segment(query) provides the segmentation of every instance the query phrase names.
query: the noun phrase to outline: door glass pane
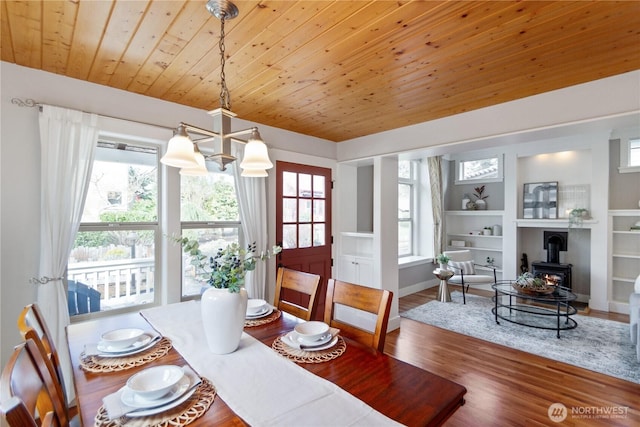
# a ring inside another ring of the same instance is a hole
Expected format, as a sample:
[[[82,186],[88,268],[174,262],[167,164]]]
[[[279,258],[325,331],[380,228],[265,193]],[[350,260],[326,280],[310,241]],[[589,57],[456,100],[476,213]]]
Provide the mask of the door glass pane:
[[[325,201],[323,200],[313,200],[313,221],[316,222],[324,222],[325,220]]]
[[[300,210],[298,222],[310,222],[311,220],[311,200],[309,199],[300,199],[299,202]]]
[[[311,180],[311,175],[307,174],[299,174],[299,197],[311,197],[312,195]]]
[[[296,183],[297,174],[290,172],[283,172],[283,196],[288,196],[293,197],[297,196],[297,181]]]
[[[325,224],[314,224],[313,227],[313,246],[324,246],[325,244]]]
[[[283,201],[283,208],[282,219],[283,223],[296,222],[297,218],[297,199],[285,198]]]
[[[325,180],[324,176],[314,175],[313,178],[313,196],[316,198],[325,198]]]
[[[282,245],[283,249],[293,249],[297,247],[297,225],[283,225],[283,240]]]
[[[299,246],[300,248],[311,247],[312,243],[311,228],[311,224],[300,224],[299,227]]]

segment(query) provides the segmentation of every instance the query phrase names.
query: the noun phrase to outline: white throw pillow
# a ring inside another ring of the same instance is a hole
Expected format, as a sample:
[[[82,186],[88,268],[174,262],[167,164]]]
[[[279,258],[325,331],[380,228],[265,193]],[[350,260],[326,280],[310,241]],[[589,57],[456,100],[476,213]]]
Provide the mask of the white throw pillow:
[[[459,274],[461,270],[464,275],[475,275],[475,269],[473,261],[449,261],[449,266],[453,267],[452,270],[454,273]]]

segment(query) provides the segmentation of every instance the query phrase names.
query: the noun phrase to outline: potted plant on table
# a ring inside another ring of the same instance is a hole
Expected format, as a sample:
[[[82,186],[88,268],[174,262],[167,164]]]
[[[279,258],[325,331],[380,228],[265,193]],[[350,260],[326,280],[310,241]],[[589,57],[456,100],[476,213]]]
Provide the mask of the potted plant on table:
[[[447,265],[450,260],[450,258],[446,255],[442,253],[436,257],[436,260],[439,264],[440,269],[445,270],[447,269]]]
[[[282,248],[278,246],[274,246],[271,251],[264,251],[257,255],[255,243],[248,245],[246,249],[235,243],[231,243],[225,248],[219,248],[214,256],[205,255],[200,249],[198,241],[182,237],[173,239],[182,245],[183,251],[190,256],[190,264],[196,268],[196,275],[206,281],[210,287],[202,293],[201,304],[201,310],[205,333],[210,350],[217,354],[223,354],[230,353],[236,350],[239,344],[243,329],[248,297],[244,287],[246,272],[255,270],[257,261],[264,261],[272,256],[281,252]]]

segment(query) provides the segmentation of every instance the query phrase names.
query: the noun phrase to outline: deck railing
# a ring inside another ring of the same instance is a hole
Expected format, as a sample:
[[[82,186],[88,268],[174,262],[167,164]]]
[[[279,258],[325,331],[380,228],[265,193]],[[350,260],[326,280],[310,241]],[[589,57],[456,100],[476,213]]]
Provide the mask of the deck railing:
[[[106,310],[133,305],[154,302],[154,259],[149,257],[144,259],[127,259],[110,261],[86,262],[68,265],[68,279],[84,284],[98,291],[101,295],[100,310]]]

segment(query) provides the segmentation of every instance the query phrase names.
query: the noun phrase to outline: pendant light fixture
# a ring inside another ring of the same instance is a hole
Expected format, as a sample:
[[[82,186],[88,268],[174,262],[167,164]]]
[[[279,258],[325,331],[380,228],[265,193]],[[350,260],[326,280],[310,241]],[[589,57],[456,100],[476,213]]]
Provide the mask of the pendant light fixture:
[[[221,107],[208,113],[214,118],[214,130],[212,131],[184,123],[180,123],[174,132],[174,136],[169,140],[167,150],[161,161],[164,165],[180,168],[180,175],[206,175],[208,172],[205,165],[205,161],[215,161],[223,172],[227,165],[237,159],[231,155],[231,142],[246,144],[243,159],[239,166],[242,168],[241,177],[268,177],[266,170],[273,167],[268,155],[267,147],[260,136],[257,127],[231,132],[231,119],[236,116],[231,110],[230,94],[226,85],[225,72],[225,31],[224,26],[225,20],[235,18],[238,14],[238,9],[232,2],[223,0],[209,0],[206,5],[207,10],[221,22],[221,28],[219,44],[221,63],[221,82],[220,103]],[[203,154],[197,145],[209,142],[220,142],[220,152],[213,154]],[[250,134],[247,140],[237,138],[245,134]],[[197,135],[199,139],[192,139],[192,135]]]

